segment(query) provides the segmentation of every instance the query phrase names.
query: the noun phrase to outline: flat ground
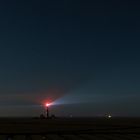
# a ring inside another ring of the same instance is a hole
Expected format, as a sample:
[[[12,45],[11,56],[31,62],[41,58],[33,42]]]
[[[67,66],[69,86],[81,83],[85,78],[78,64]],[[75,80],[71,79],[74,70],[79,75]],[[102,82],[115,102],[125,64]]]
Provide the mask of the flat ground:
[[[0,121],[0,140],[140,140],[140,118],[88,118],[64,118],[48,119],[44,119],[22,118],[1,118]]]

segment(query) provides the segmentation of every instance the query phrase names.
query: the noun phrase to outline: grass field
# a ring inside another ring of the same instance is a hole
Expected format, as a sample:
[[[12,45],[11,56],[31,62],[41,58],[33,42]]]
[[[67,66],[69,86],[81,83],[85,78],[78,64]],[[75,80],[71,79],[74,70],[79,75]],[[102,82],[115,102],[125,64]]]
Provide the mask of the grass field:
[[[140,140],[140,118],[109,118],[111,119],[105,118],[66,118],[48,119],[44,119],[22,118],[1,118],[0,121],[0,140]]]

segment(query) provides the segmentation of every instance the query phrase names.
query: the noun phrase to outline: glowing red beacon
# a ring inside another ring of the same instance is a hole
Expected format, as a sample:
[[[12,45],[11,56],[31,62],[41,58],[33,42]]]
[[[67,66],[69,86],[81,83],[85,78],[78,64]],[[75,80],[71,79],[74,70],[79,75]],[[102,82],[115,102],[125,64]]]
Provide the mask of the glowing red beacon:
[[[48,107],[51,105],[48,103],[46,103],[45,106]]]

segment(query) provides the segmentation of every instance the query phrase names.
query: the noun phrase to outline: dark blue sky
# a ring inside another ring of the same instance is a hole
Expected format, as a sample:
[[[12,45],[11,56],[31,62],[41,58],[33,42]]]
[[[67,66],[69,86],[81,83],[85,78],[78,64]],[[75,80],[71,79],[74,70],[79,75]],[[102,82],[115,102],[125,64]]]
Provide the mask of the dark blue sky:
[[[3,115],[37,115],[43,110],[37,105],[44,103],[45,100],[54,101],[55,106],[52,107],[52,112],[61,115],[67,115],[71,114],[76,115],[85,115],[86,112],[89,115],[102,115],[108,113],[115,115],[126,116],[139,116],[140,102],[140,54],[140,38],[140,2],[136,0],[129,0],[125,1],[121,0],[113,1],[95,0],[97,1],[83,0],[17,0],[1,0],[0,3],[0,106],[0,113]]]

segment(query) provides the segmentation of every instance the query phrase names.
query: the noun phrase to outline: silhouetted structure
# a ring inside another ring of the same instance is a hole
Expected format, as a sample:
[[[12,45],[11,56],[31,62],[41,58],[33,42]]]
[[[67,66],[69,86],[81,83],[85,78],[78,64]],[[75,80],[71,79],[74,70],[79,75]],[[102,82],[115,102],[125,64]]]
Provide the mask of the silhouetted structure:
[[[40,117],[40,119],[45,119],[46,118],[44,114],[41,114]]]
[[[46,118],[49,118],[50,117],[49,112],[49,104],[46,104]]]
[[[46,117],[49,118],[49,109],[47,105],[46,112]]]

